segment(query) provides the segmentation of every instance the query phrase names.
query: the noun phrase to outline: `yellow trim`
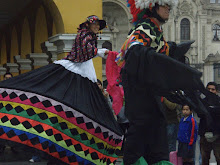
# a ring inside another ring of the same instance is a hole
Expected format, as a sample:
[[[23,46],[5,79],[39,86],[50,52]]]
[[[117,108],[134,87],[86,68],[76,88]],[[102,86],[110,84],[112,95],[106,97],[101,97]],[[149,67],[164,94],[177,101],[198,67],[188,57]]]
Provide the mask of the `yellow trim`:
[[[43,52],[42,51],[41,47],[41,43],[45,43],[43,42],[48,41],[48,35],[46,19],[45,14],[44,8],[42,6],[38,9],[36,19],[35,31],[35,35],[34,48],[35,49],[34,52],[39,53]]]
[[[30,32],[29,23],[27,18],[26,17],[23,23],[22,29],[21,44],[21,58],[26,58],[26,55],[30,53],[31,53],[31,39]]]
[[[14,56],[18,55],[19,54],[18,51],[18,47],[17,32],[15,26],[12,31],[11,40],[11,50],[10,54],[11,52],[10,57],[10,62],[13,63],[14,61]]]
[[[75,147],[73,146],[75,145],[67,146],[66,143],[63,141],[65,140],[59,141],[56,140],[54,135],[49,137],[46,133],[45,131],[41,133],[37,132],[33,127],[29,129],[28,128],[28,132],[37,136],[39,136],[50,141],[51,141],[61,147],[65,148],[65,149],[70,151],[74,153],[80,157],[84,159],[88,160],[96,164],[100,164],[100,165],[104,163],[100,163],[100,162],[99,158],[98,160],[92,160],[91,153],[90,153],[87,155],[86,156],[84,151],[76,151]],[[15,126],[10,123],[12,122],[8,121],[4,123],[0,120],[0,125],[8,127],[22,131],[27,132],[26,130],[27,130],[20,122],[20,124]],[[109,157],[111,156],[106,156]],[[98,150],[97,152],[99,152]],[[104,164],[106,164],[105,162]]]
[[[7,57],[6,44],[6,40],[5,36],[4,36],[1,41],[1,55],[0,60],[1,58],[1,64],[3,64],[7,63]]]

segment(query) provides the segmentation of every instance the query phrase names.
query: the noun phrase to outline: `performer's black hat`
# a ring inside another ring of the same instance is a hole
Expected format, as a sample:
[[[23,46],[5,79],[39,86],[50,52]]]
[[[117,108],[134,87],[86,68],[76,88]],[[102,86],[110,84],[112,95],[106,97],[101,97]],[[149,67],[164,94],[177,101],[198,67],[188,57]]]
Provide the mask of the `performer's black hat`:
[[[94,22],[99,22],[100,28],[99,30],[101,30],[106,27],[106,21],[105,20],[101,20],[95,15],[90,15],[92,16],[88,16],[86,20],[86,21],[79,25],[79,29],[87,28],[89,24],[96,23]]]

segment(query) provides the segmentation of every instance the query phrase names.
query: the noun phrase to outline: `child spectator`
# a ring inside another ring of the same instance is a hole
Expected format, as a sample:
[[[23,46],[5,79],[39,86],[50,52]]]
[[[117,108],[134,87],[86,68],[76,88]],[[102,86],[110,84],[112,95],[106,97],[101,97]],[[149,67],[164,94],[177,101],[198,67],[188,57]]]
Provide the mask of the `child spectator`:
[[[195,156],[195,145],[197,137],[198,131],[198,129],[196,121],[194,117],[193,118],[192,110],[189,105],[183,105],[182,112],[184,117],[183,118],[182,117],[179,125],[178,138],[179,145],[178,146],[178,157],[182,157],[183,161],[183,165],[192,165],[194,164],[193,160]]]
[[[104,96],[108,104],[112,111],[114,117],[117,121],[117,116],[115,114],[114,110],[112,108],[112,104],[109,94],[103,87],[101,80],[97,79],[97,84],[99,88]]]

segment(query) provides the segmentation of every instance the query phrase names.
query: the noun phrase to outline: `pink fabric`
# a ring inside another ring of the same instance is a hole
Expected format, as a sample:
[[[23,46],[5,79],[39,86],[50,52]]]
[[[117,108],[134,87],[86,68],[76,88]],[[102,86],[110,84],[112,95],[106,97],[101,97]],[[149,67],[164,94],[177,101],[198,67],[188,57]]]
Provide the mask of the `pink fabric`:
[[[108,93],[112,96],[113,100],[112,108],[117,116],[123,105],[123,101],[124,93],[123,88],[119,86],[120,78],[120,74],[121,68],[117,65],[115,61],[116,57],[118,54],[118,52],[109,51],[109,53],[106,62],[106,75],[108,83],[107,89]]]
[[[177,156],[177,151],[172,151],[171,153],[170,151],[169,157],[169,161],[175,165],[182,165],[182,158]]]

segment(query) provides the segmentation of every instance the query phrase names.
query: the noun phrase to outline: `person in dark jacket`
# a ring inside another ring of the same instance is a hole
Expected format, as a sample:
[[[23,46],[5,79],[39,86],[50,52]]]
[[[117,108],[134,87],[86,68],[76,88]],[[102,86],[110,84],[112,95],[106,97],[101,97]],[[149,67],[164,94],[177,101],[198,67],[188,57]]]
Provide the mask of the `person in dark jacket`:
[[[178,130],[179,120],[181,117],[181,112],[180,112],[182,108],[180,105],[169,101],[168,99],[164,97],[163,102],[165,110],[167,121],[167,135],[168,139],[169,153],[173,151],[176,151],[176,146],[177,136]]]
[[[213,124],[211,127],[207,126],[207,122],[203,116],[201,116],[199,127],[199,134],[201,138],[200,141],[200,148],[202,159],[202,165],[208,165],[209,163],[211,151],[213,150],[217,163],[220,164],[220,121],[219,123],[220,117],[220,97],[217,95],[218,91],[218,87],[216,83],[214,82],[209,82],[206,87],[208,93],[204,99],[202,100],[210,113],[213,120]]]
[[[192,165],[194,164],[193,160],[195,153],[195,144],[197,139],[198,129],[196,121],[194,117],[193,118],[192,110],[189,105],[183,105],[182,112],[184,117],[183,118],[182,117],[179,125],[178,138],[178,143],[179,141],[178,148],[178,156],[183,158],[183,165]]]

